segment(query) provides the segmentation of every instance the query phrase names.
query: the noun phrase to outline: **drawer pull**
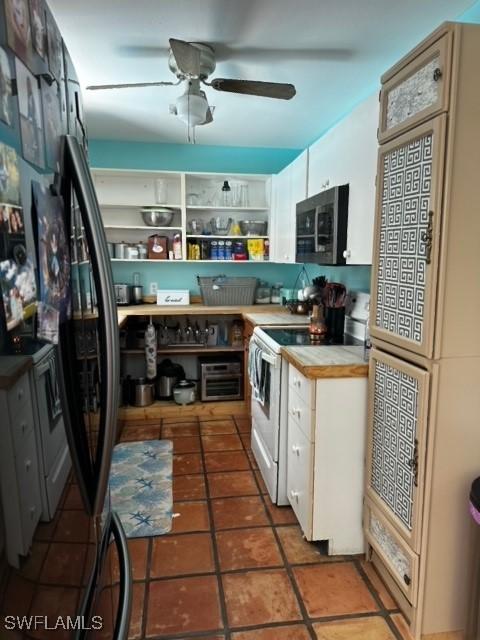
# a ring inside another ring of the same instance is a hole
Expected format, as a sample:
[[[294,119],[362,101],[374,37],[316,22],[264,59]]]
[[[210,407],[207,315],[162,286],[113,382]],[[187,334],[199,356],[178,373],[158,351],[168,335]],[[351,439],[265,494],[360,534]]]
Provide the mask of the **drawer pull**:
[[[292,445],[292,452],[298,456],[300,455],[300,447],[297,445]]]
[[[301,387],[301,380],[299,378],[295,377],[293,379],[293,384],[299,388]]]
[[[17,397],[19,401],[23,398],[24,394],[24,392],[23,388],[20,388],[17,393]]]
[[[433,73],[433,79],[436,83],[437,82],[441,79],[443,74],[441,69],[436,67]]]
[[[27,424],[24,420],[21,424],[21,428],[22,434],[25,434],[25,432],[27,428]]]
[[[301,415],[301,410],[297,408],[292,408],[292,415],[294,416],[296,415],[299,419]]]
[[[292,490],[290,492],[290,496],[292,500],[295,500],[298,504],[299,498],[299,493]]]
[[[34,516],[36,511],[36,507],[34,506],[32,506],[29,511],[30,511],[30,517],[32,520]]]
[[[403,579],[407,586],[409,586],[411,582],[411,578],[406,574],[404,574]]]
[[[25,462],[25,468],[27,472],[30,470],[31,466],[32,463],[30,459],[27,459]]]

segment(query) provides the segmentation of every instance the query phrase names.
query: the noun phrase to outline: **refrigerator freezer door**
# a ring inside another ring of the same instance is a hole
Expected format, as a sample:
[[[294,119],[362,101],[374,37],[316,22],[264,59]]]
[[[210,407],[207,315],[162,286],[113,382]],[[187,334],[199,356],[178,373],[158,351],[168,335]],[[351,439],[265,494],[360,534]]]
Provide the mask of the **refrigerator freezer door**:
[[[72,458],[80,487],[91,514],[98,514],[103,511],[108,481],[112,450],[115,443],[119,397],[119,351],[117,313],[114,295],[112,274],[106,240],[94,187],[83,149],[74,137],[65,136],[64,178],[63,190],[66,209],[70,217],[71,234],[77,239],[81,237],[83,254],[73,261],[80,288],[79,309],[74,300],[74,309],[71,320],[61,328],[61,355],[64,390],[66,425],[67,434],[71,441]],[[83,403],[78,392],[81,387],[84,391]]]

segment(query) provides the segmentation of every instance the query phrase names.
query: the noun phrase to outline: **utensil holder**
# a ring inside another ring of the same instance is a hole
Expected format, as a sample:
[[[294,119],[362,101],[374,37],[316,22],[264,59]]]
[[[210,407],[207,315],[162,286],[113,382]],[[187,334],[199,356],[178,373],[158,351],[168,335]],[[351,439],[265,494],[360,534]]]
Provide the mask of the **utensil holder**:
[[[330,340],[335,343],[343,343],[345,316],[345,307],[333,308],[335,307],[325,307],[325,321],[327,328],[327,340]]]

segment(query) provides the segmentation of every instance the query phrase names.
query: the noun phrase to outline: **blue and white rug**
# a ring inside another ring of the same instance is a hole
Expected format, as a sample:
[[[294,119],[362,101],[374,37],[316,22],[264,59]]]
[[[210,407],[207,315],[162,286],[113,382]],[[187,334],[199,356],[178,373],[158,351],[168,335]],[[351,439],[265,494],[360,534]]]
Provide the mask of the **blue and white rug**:
[[[111,508],[118,513],[127,537],[140,537],[161,535],[170,532],[172,525],[172,508],[173,504],[172,477],[173,443],[168,440],[151,440],[140,442],[126,442],[116,445],[113,452],[109,484],[110,490]]]

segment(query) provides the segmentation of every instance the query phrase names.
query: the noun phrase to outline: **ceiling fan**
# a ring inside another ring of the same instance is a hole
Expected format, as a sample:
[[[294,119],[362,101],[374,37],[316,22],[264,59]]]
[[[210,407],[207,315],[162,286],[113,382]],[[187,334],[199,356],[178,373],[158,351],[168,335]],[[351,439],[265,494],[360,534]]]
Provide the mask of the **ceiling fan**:
[[[155,86],[174,86],[184,83],[185,91],[170,108],[170,112],[176,115],[190,127],[208,124],[213,121],[213,114],[215,107],[209,105],[205,92],[201,88],[201,83],[216,90],[220,91],[286,100],[290,99],[297,93],[293,84],[232,79],[216,78],[207,82],[208,78],[216,68],[215,52],[212,46],[203,43],[189,42],[171,38],[168,64],[170,69],[177,77],[177,82],[170,82],[166,81],[86,86],[88,90],[103,90],[125,88],[133,88]]]

